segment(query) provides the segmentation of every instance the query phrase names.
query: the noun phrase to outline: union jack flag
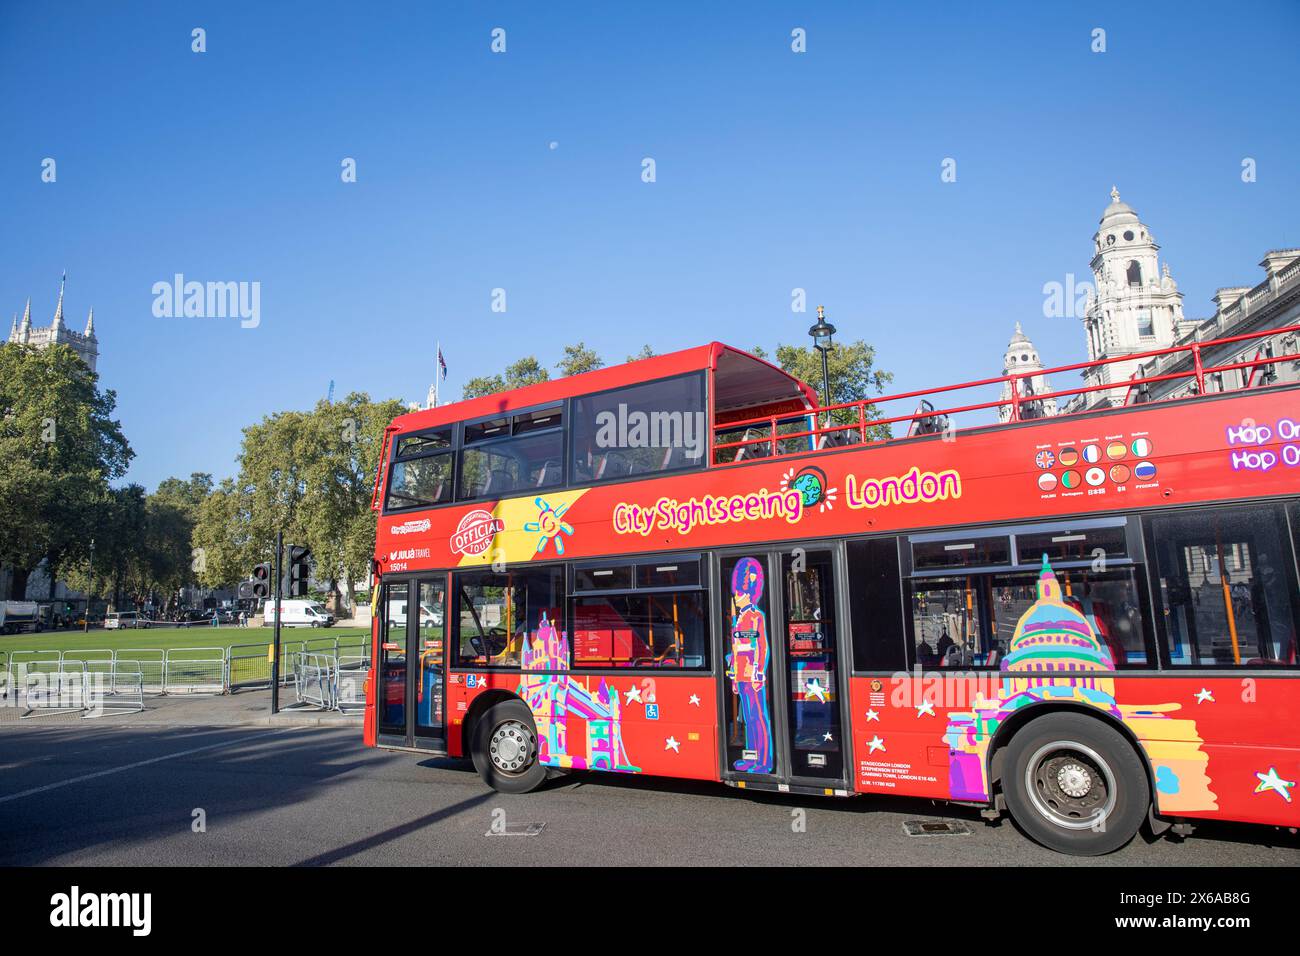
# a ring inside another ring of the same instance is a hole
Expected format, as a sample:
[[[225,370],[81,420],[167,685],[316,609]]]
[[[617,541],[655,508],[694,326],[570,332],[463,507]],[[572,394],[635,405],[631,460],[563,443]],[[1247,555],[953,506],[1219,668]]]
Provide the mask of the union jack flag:
[[[447,365],[440,347],[437,349],[437,359],[440,370],[441,378],[445,379],[447,375]]]

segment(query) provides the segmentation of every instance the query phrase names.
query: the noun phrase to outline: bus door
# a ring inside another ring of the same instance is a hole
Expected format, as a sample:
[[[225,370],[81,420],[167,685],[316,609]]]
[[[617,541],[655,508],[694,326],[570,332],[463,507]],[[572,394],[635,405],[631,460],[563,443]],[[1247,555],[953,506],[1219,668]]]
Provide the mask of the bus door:
[[[446,575],[385,582],[381,613],[381,636],[378,669],[378,726],[381,743],[441,750],[445,740],[445,601]]]
[[[836,598],[837,553],[829,549],[799,549],[784,553],[759,551],[722,556],[720,569],[722,660],[724,779],[828,786],[844,782],[843,691],[839,655],[840,630]]]

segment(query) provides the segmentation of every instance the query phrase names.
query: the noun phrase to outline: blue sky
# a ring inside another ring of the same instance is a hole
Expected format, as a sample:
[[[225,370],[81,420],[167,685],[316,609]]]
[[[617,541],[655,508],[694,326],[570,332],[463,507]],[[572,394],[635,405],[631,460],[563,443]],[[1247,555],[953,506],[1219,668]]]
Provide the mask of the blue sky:
[[[62,269],[69,270],[66,310],[75,329],[95,307],[102,384],[117,391],[120,417],[137,456],[128,478],[150,487],[171,474],[233,474],[241,428],[273,410],[310,406],[328,390],[422,400],[440,339],[450,367],[449,391],[530,351],[552,366],[566,343],[581,339],[615,362],[647,342],[660,352],[718,339],[745,347],[801,341],[819,302],[845,337],[870,340],[900,390],[995,374],[1014,323],[1020,320],[1050,365],[1086,358],[1079,320],[1043,318],[1043,283],[1087,276],[1093,233],[1113,182],[1151,228],[1184,293],[1187,316],[1210,316],[1216,287],[1259,283],[1265,250],[1300,245],[1299,131],[1286,106],[1295,73],[1300,4],[926,4],[204,3],[7,3],[0,7],[0,209],[4,212],[0,302],[6,321],[31,295],[35,321],[49,323]],[[181,272],[190,280],[261,282],[261,325],[244,330],[236,319],[154,317],[152,286]],[[794,287],[807,289],[809,313],[790,313]],[[192,28],[207,30],[207,53],[191,52]],[[343,158],[356,159],[358,182],[340,182]],[[1241,182],[1242,158],[1256,159],[1258,182]],[[790,31],[807,30],[807,53],[792,53]],[[508,312],[491,312],[492,289],[506,289]],[[944,158],[957,159],[957,182],[940,182]],[[1093,28],[1106,29],[1107,52],[1090,52]],[[41,182],[43,158],[57,160],[57,182]],[[655,159],[657,182],[641,182],[642,158]],[[495,27],[506,29],[506,54],[489,49]]]

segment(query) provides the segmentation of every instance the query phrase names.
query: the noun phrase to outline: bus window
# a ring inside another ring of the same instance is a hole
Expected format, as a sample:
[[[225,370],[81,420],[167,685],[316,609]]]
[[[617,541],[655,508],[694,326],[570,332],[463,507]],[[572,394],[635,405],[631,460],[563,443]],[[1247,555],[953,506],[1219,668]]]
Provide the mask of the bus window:
[[[432,506],[451,500],[452,472],[452,453],[444,453],[407,461],[397,461],[392,464],[387,503],[389,510]]]
[[[1280,506],[1266,504],[1249,507],[1217,508],[1154,516],[1149,522],[1149,546],[1164,623],[1166,650],[1170,665],[1196,667],[1219,666],[1271,667],[1296,666],[1297,596],[1294,561],[1286,534],[1287,522]]]
[[[1115,668],[1140,667],[1148,663],[1149,628],[1142,610],[1145,603],[1137,571],[1132,565],[1127,565],[1096,572],[1089,567],[1062,567],[1056,571],[1064,603],[1083,615],[1101,644],[1107,648]],[[989,625],[992,636],[991,646],[1000,653],[1005,653],[1021,617],[1037,599],[1038,572],[1019,572],[1012,574],[998,574],[991,577]]]
[[[437,505],[451,500],[453,462],[452,431],[449,427],[397,437],[386,504],[389,511]]]
[[[897,540],[893,537],[848,542],[848,574],[850,614],[854,655],[853,666],[856,671],[878,670],[897,671],[906,668],[902,598]]]
[[[461,454],[458,500],[466,500],[488,497],[499,498],[557,486],[563,482],[563,441],[562,414],[558,406],[467,424],[464,431],[464,447]]]
[[[693,468],[704,465],[707,430],[703,375],[693,374],[635,385],[572,400],[572,481],[579,483]]]
[[[687,557],[643,560],[636,565],[582,566],[574,568],[574,593],[570,599],[570,617],[573,629],[573,667],[578,668],[671,667],[699,669],[707,666],[706,650],[708,605],[698,554]]]
[[[456,666],[495,667],[520,667],[524,641],[537,632],[543,615],[563,633],[564,567],[552,565],[499,572],[488,570],[457,573],[452,577],[457,611],[453,617],[453,659]]]
[[[992,648],[981,620],[981,594],[987,583],[985,577],[974,575],[924,579],[910,582],[914,645],[913,660],[922,667],[957,668],[965,669],[995,663],[990,658]]]

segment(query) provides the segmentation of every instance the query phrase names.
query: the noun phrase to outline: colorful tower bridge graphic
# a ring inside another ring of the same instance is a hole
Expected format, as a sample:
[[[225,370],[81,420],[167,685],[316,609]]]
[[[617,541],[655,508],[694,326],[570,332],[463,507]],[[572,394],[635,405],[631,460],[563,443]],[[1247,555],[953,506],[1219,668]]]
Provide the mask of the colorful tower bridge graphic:
[[[572,769],[607,770],[635,773],[642,769],[631,764],[622,740],[621,707],[618,693],[602,678],[596,692],[574,677],[553,672],[567,668],[569,657],[568,639],[543,615],[538,629],[523,642],[519,694],[532,711],[538,734],[539,762],[547,766]],[[585,722],[581,753],[570,753],[569,719],[575,715]]]
[[[1100,675],[1114,672],[1114,662],[1108,646],[1098,638],[1087,617],[1063,600],[1058,580],[1045,554],[1038,583],[1038,600],[1020,617],[1001,666],[1002,678],[998,696],[991,700],[978,695],[970,712],[951,712],[944,738],[950,749],[949,774],[952,799],[989,800],[987,750],[997,729],[1015,710],[1045,702],[1070,702],[1092,706],[1116,718],[1132,731],[1153,765],[1158,807],[1164,812],[1217,810],[1217,799],[1207,773],[1208,758],[1193,720],[1169,717],[1181,704],[1129,705],[1116,702],[1114,678]]]

